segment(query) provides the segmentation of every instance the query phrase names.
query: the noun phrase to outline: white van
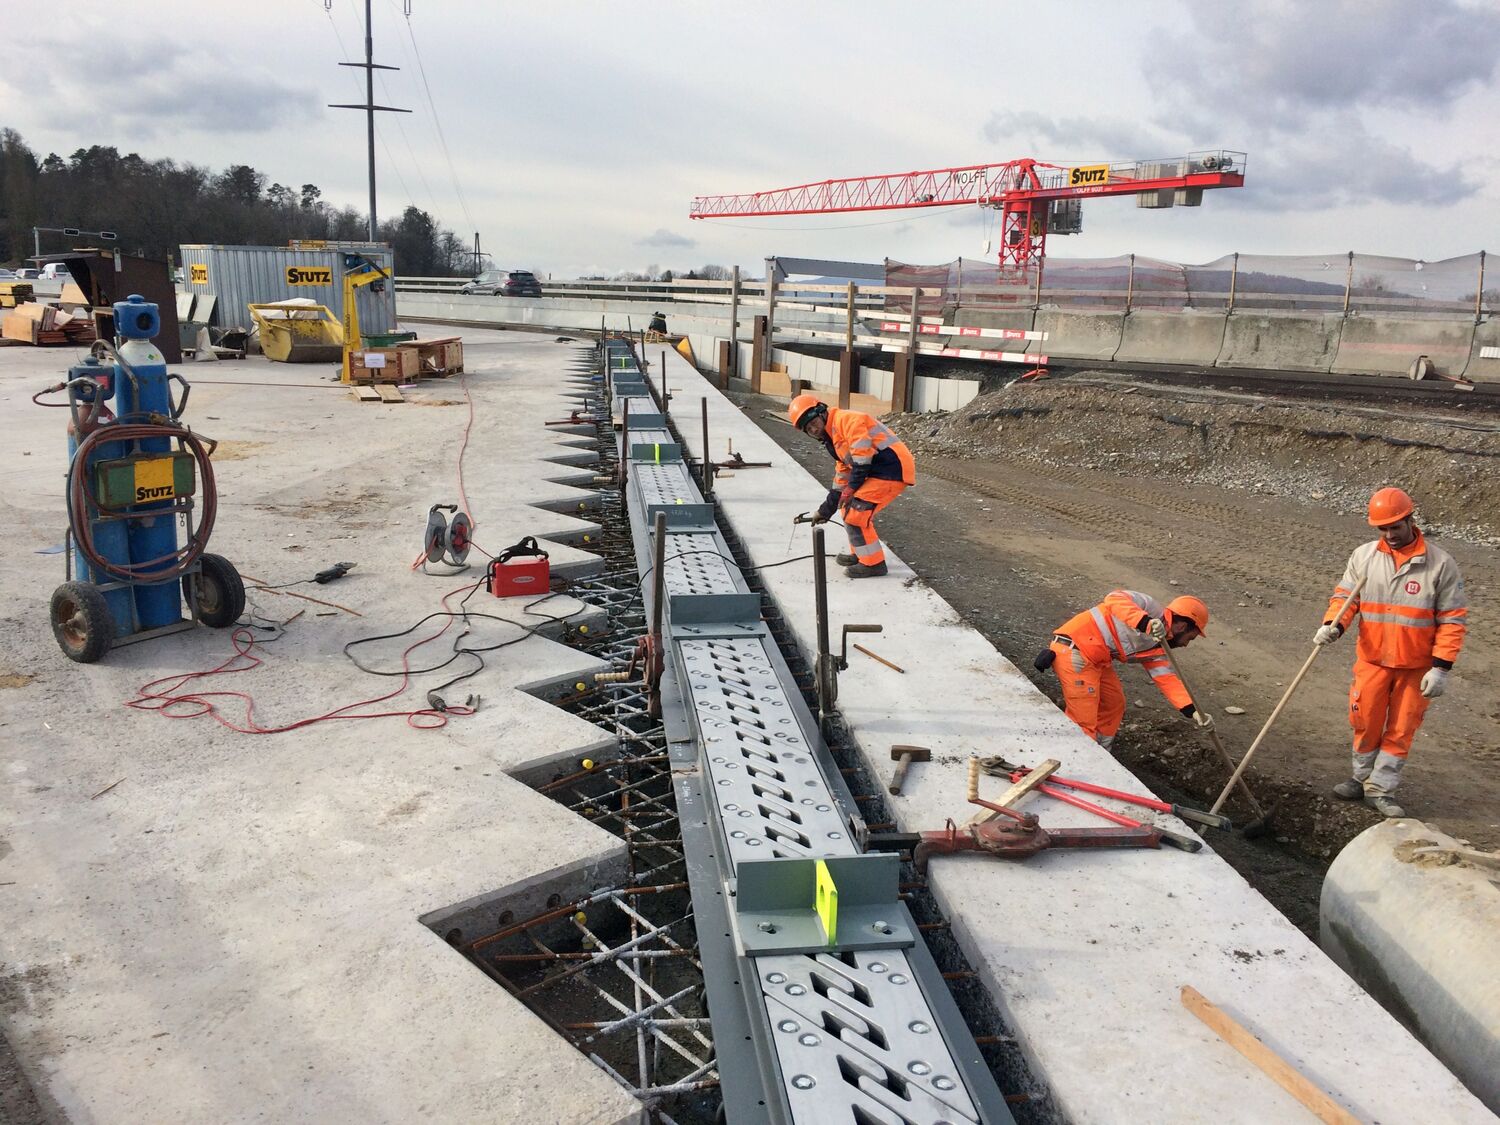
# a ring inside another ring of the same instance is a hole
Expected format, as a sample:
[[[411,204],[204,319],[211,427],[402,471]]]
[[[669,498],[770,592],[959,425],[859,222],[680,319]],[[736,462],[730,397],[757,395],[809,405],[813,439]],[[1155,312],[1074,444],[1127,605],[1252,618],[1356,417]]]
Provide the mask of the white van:
[[[45,280],[51,280],[72,281],[71,276],[64,263],[48,263],[41,268],[40,279]]]

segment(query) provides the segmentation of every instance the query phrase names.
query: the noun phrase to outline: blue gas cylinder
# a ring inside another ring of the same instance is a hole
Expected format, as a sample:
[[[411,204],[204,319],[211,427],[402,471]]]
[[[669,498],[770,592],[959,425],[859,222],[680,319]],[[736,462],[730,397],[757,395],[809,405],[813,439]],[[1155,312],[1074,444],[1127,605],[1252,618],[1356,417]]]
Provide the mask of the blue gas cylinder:
[[[79,404],[81,430],[70,419],[67,430],[70,464],[84,436],[97,429],[107,427],[114,417],[109,408],[101,405],[95,415],[93,405],[96,400],[107,401],[114,397],[116,370],[92,358],[68,370],[68,381],[86,377],[98,384],[98,390],[87,387],[76,388],[73,393]],[[90,534],[95,552],[109,563],[126,564],[130,560],[127,526],[122,520],[95,519],[90,521]],[[127,636],[139,631],[133,593],[128,587],[104,591],[104,595],[117,636]],[[88,457],[86,463],[75,468],[86,488],[93,488],[95,463],[122,457],[129,452],[124,442],[101,442]],[[72,553],[74,578],[100,585],[116,581],[115,577],[92,565],[75,543]]]
[[[123,422],[145,422],[147,413],[170,417],[170,393],[165,360],[151,341],[161,331],[159,308],[137,294],[113,305],[116,333],[125,340],[118,352],[135,376],[120,374],[117,399]],[[132,506],[128,532],[129,556],[135,566],[173,555],[177,548],[176,520],[171,499]],[[141,630],[174,624],[181,619],[180,582],[174,578],[155,585],[139,585],[134,590],[136,613]],[[173,444],[168,437],[141,440],[138,451],[145,453],[169,453]],[[155,571],[169,571],[175,563],[169,560],[137,573],[137,581],[150,582]]]

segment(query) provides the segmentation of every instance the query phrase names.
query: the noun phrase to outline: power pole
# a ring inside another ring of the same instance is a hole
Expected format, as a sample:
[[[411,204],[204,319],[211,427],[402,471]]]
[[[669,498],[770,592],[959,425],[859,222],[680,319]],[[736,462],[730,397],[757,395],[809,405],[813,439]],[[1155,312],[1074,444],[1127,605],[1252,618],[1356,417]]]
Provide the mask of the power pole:
[[[474,260],[474,272],[476,276],[481,272],[481,267],[482,257],[480,245],[480,234],[476,231],[474,235],[474,248],[473,252]]]
[[[375,112],[411,113],[411,110],[375,105],[373,97],[373,74],[376,69],[398,71],[399,67],[373,63],[372,13],[372,0],[365,0],[365,62],[342,62],[338,65],[366,69],[366,102],[362,104],[340,104],[330,103],[330,108],[343,108],[365,110],[367,117],[368,173],[369,195],[368,240],[373,243],[377,240],[375,140]]]

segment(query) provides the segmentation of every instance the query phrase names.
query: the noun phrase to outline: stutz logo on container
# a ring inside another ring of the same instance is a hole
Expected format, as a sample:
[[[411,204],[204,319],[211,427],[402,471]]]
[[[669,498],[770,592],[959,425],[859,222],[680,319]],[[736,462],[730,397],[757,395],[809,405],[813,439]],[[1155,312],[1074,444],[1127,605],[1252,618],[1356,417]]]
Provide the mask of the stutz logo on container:
[[[1109,183],[1109,164],[1073,167],[1069,171],[1068,186],[1073,187],[1103,185]]]
[[[209,275],[207,264],[190,264],[190,281],[194,283],[207,284]]]
[[[290,286],[330,286],[333,282],[333,270],[329,267],[287,266],[285,272],[286,283]]]

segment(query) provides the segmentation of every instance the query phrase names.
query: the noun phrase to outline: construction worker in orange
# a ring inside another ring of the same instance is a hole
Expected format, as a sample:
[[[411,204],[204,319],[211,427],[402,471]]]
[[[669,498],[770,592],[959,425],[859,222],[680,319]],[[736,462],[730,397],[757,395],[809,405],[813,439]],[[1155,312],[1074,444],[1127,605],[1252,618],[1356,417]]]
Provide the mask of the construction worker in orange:
[[[1334,786],[1335,795],[1346,800],[1363,800],[1387,818],[1406,815],[1394,798],[1413,739],[1431,700],[1442,695],[1466,633],[1467,607],[1462,577],[1452,556],[1427,541],[1415,522],[1413,499],[1400,488],[1388,487],[1375,492],[1368,503],[1368,522],[1381,536],[1357,548],[1350,557],[1314,639],[1316,645],[1331,645],[1358,619],[1358,635],[1348,715],[1353,732],[1352,777]],[[1363,577],[1364,585],[1345,613],[1336,620],[1341,605]]]
[[[915,481],[914,460],[906,445],[876,418],[862,412],[829,407],[810,394],[800,394],[791,401],[788,416],[794,426],[822,443],[837,463],[833,483],[813,522],[827,522],[837,510],[842,510],[851,552],[840,554],[836,560],[850,578],[883,576],[888,573],[883,547],[874,526],[874,517]]]
[[[1055,665],[1063,693],[1066,713],[1084,732],[1110,750],[1125,714],[1125,697],[1112,661],[1135,663],[1144,667],[1169,703],[1205,731],[1214,725],[1211,716],[1197,708],[1162,647],[1182,648],[1205,632],[1210,614],[1205,603],[1192,595],[1175,598],[1164,607],[1150,595],[1118,588],[1107,595],[1101,603],[1073,617],[1057,629],[1049,649],[1038,654],[1035,665],[1040,671]]]

